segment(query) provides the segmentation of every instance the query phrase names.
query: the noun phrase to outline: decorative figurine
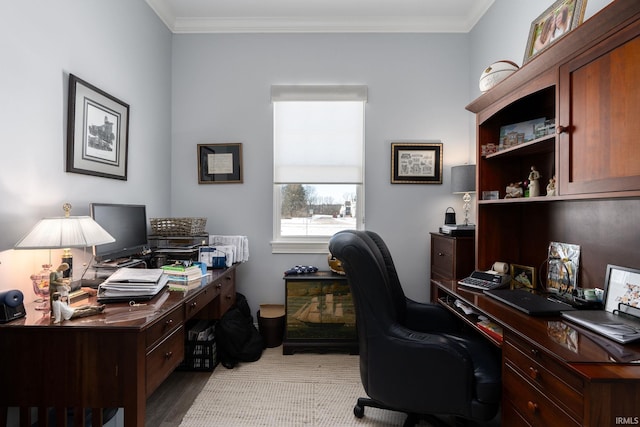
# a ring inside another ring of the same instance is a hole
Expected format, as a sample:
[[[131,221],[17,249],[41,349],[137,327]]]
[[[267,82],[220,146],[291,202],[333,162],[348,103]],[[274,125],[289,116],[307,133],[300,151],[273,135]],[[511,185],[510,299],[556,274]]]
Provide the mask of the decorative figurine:
[[[63,277],[65,271],[69,270],[69,265],[66,263],[61,263],[55,271],[51,272],[49,287],[51,306],[51,318],[55,321],[52,323],[59,323],[63,320],[68,320],[74,318],[84,317],[100,313],[104,311],[105,305],[99,305],[95,306],[89,305],[74,307],[69,306],[70,279]]]
[[[68,298],[70,290],[70,280],[63,278],[63,273],[69,269],[69,265],[66,263],[61,263],[56,270],[50,273],[49,288],[49,292],[51,304],[50,308],[53,316],[56,320],[60,320],[54,311],[54,300],[52,296],[57,293],[58,294],[57,301],[61,304],[69,304]]]
[[[556,195],[556,191],[555,182],[556,182],[555,175],[553,178],[549,179],[549,182],[546,188],[546,195],[549,196],[554,196]]]
[[[529,180],[529,197],[536,197],[540,195],[539,181],[540,175],[535,166],[531,166],[531,169],[528,180]]]
[[[95,306],[91,305],[84,305],[76,307],[71,307],[66,303],[62,302],[60,299],[60,294],[56,292],[51,296],[52,304],[52,315],[55,320],[53,323],[59,323],[63,320],[67,320],[75,318],[86,317],[104,312],[105,304]]]
[[[522,182],[518,182],[516,183],[510,183],[506,188],[506,193],[505,198],[518,198],[523,197],[523,193]]]

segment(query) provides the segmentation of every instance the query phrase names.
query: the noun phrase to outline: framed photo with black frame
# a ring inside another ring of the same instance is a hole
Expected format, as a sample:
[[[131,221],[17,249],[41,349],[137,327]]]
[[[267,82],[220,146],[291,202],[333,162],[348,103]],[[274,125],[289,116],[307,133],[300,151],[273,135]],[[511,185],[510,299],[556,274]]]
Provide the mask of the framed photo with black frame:
[[[231,183],[243,183],[242,168],[242,143],[228,143],[226,144],[198,144],[197,148],[198,154],[198,180],[199,184]]]
[[[66,171],[76,173],[123,180],[127,180],[128,140],[129,116],[129,105],[103,91],[72,74],[69,75]]]
[[[583,22],[587,0],[557,0],[539,16],[532,22],[523,61],[523,65],[541,51],[545,49],[552,44],[558,39],[565,35]]]
[[[398,142],[391,144],[391,183],[420,184],[442,184],[443,147],[443,143],[402,143]]]
[[[621,312],[631,314],[636,316],[640,316],[640,270],[632,268],[624,267],[613,265],[608,265],[605,280],[605,310],[609,312]]]

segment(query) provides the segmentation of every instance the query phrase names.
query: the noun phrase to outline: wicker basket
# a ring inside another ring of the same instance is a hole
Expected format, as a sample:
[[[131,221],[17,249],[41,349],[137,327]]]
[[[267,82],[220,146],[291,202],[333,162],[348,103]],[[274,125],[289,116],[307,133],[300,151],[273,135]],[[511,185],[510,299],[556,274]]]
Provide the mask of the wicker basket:
[[[203,234],[206,226],[207,218],[151,218],[150,220],[152,232],[153,235],[170,236],[187,236]]]

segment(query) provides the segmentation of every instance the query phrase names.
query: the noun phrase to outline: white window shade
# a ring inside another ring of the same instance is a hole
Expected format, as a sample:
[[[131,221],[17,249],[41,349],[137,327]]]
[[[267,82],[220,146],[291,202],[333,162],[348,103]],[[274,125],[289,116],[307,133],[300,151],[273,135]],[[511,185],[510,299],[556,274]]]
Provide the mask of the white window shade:
[[[363,131],[363,118],[364,110],[362,102],[280,102],[274,104],[274,183],[362,183]]]
[[[364,128],[364,101],[366,101],[366,87],[334,86],[273,86],[272,91],[272,99],[274,103],[274,183],[329,183],[358,184],[363,182]]]

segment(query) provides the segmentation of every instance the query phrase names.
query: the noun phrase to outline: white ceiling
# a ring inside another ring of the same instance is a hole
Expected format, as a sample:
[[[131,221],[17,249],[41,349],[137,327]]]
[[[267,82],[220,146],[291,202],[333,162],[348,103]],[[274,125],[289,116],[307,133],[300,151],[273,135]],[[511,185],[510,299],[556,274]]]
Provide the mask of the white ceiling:
[[[298,33],[309,32],[314,33],[401,32],[469,32],[495,0],[145,0],[173,33]]]

